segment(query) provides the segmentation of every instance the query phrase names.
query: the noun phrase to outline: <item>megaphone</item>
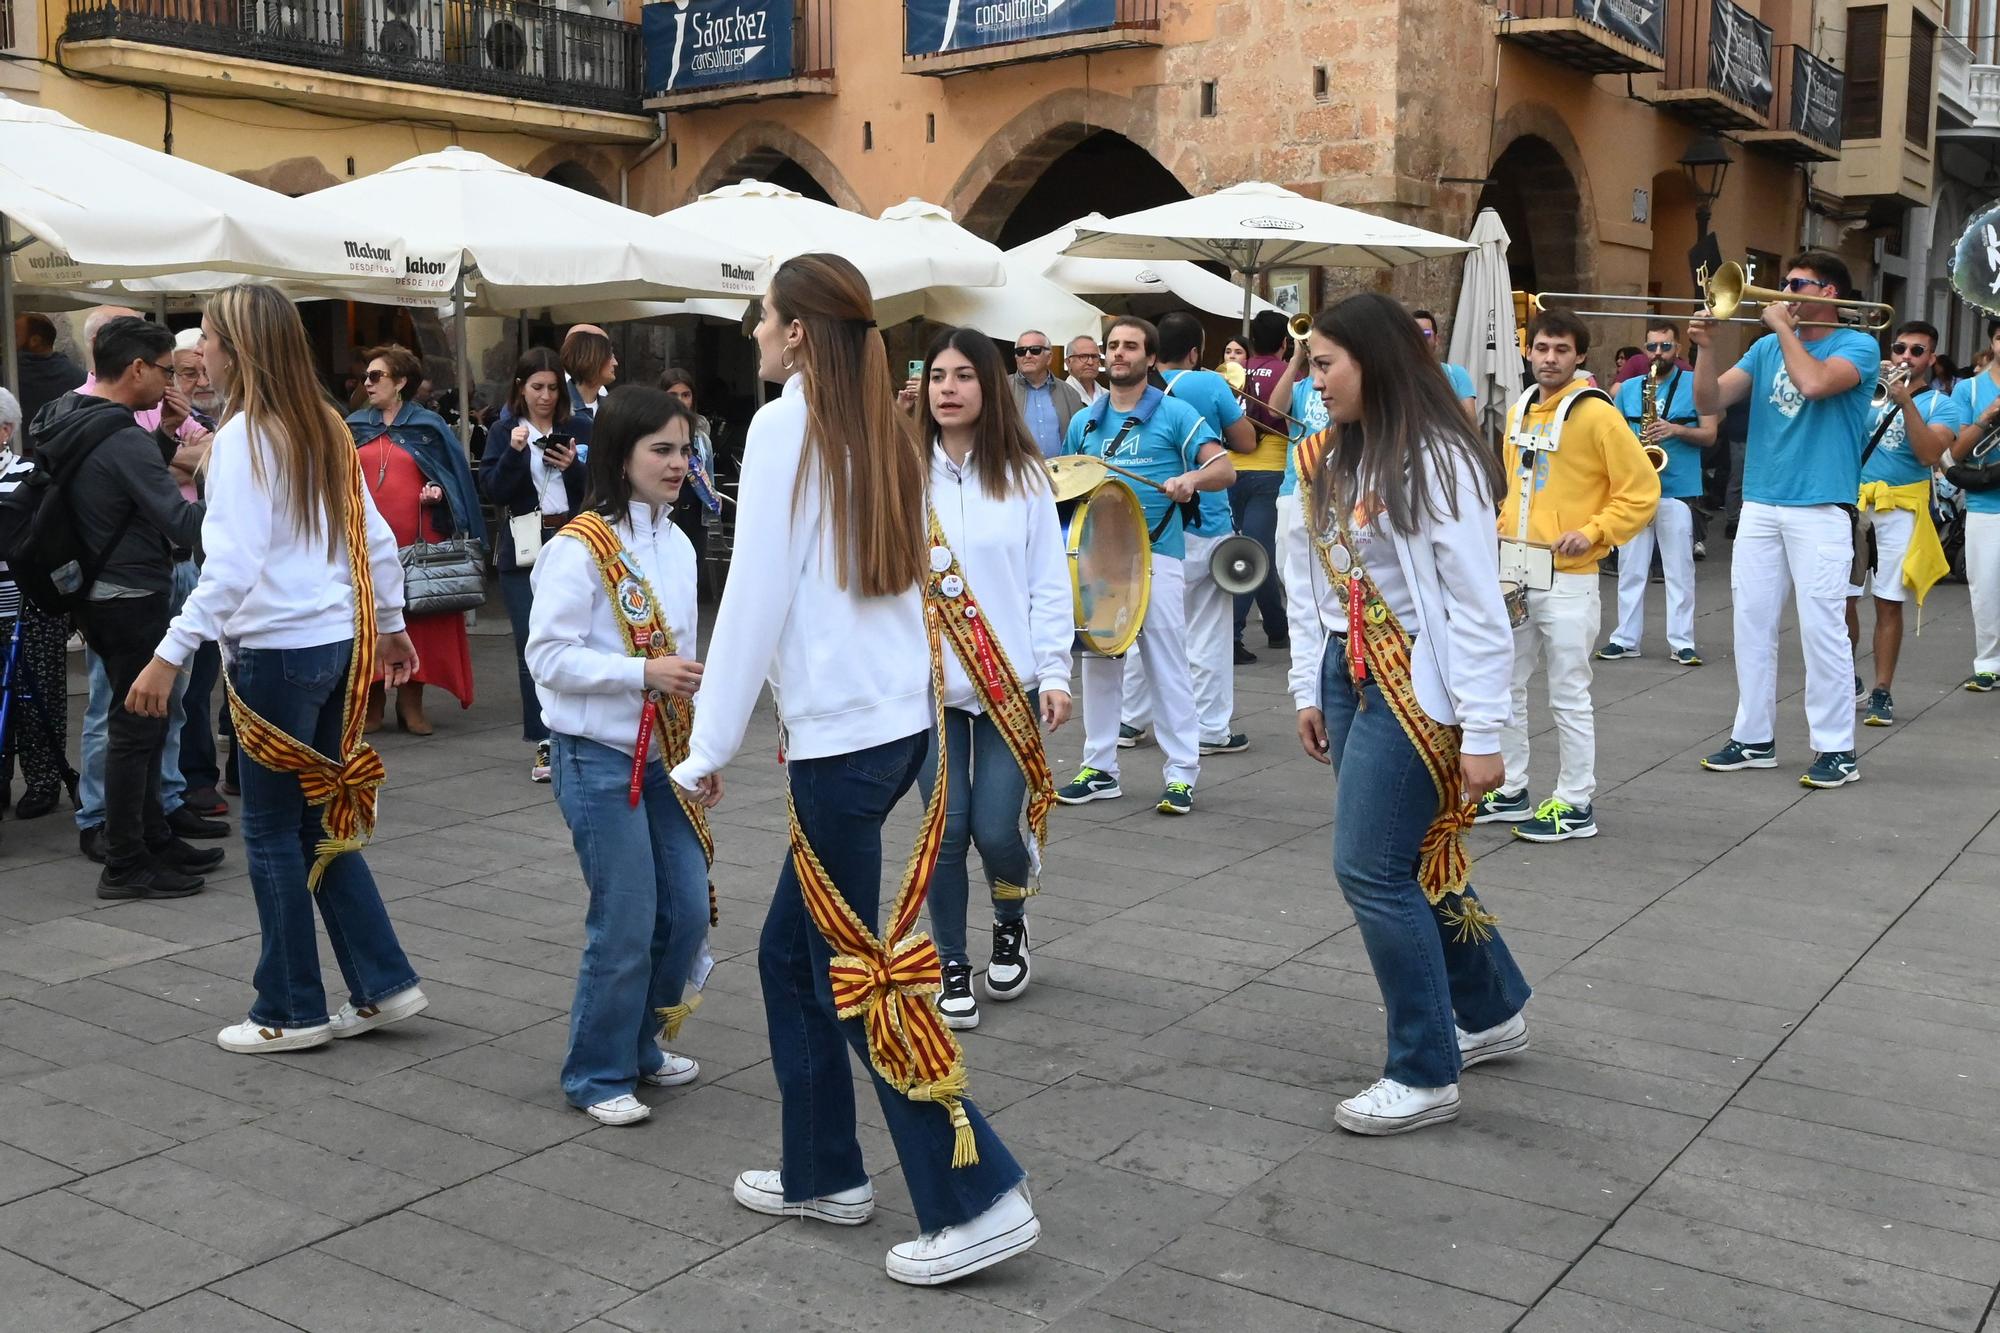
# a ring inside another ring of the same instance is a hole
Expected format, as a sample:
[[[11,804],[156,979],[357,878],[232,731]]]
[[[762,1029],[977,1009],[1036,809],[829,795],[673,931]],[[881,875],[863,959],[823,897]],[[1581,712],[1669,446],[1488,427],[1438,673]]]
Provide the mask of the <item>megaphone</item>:
[[[1211,553],[1210,574],[1217,586],[1231,595],[1253,592],[1263,584],[1270,571],[1270,557],[1261,544],[1254,539],[1240,534],[1234,534],[1218,541]]]

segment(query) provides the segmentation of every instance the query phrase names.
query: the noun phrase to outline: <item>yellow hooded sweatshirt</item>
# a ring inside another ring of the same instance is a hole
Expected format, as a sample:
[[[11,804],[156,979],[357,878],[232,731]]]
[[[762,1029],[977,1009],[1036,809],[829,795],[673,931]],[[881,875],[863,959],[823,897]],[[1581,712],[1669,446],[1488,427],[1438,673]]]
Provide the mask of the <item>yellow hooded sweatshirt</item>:
[[[1564,421],[1557,450],[1540,454],[1534,477],[1528,541],[1550,547],[1567,531],[1581,531],[1593,544],[1584,555],[1554,557],[1557,572],[1590,572],[1611,547],[1626,544],[1652,521],[1661,497],[1659,479],[1629,424],[1610,402],[1594,398],[1578,403]],[[1522,485],[1519,452],[1510,439],[1503,450],[1510,488],[1498,522],[1499,536],[1511,540],[1516,538]],[[1531,402],[1518,429],[1533,434],[1551,434],[1559,404],[1588,385],[1578,380],[1548,400]]]

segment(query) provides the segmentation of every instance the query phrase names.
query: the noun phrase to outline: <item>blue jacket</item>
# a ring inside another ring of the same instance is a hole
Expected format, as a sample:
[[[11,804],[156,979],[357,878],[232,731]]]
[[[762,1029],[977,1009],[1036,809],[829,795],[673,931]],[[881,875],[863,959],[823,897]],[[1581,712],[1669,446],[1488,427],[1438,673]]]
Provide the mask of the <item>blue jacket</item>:
[[[358,447],[385,435],[412,456],[426,480],[441,486],[451,513],[453,532],[482,541],[486,539],[484,520],[467,456],[451,428],[439,414],[414,403],[406,403],[398,413],[396,422],[384,430],[381,410],[370,407],[354,411],[346,419]]]
[[[519,450],[511,448],[511,436],[520,419],[510,411],[504,411],[489,430],[480,463],[479,484],[488,500],[511,516],[535,512],[540,507],[532,476],[530,453],[534,446]],[[575,511],[582,507],[586,466],[580,454],[562,474],[568,509]],[[503,523],[495,538],[499,569],[509,572],[518,568],[510,529]],[[576,436],[574,417],[561,429]]]

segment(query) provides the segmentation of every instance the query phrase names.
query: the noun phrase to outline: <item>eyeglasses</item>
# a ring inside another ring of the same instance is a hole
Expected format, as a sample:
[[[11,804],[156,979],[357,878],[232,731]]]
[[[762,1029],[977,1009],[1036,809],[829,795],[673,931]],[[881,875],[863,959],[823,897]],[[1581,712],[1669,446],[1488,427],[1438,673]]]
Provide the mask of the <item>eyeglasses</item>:
[[[1904,342],[1897,342],[1891,346],[1892,355],[1926,356],[1933,350],[1925,344],[1916,344]]]
[[[1675,349],[1676,343],[1671,341],[1663,342],[1646,342],[1645,349],[1648,353],[1670,352]]]
[[[388,378],[387,372],[371,369],[364,374],[363,379],[365,383],[372,385]]]
[[[1017,356],[1040,356],[1048,353],[1051,348],[1047,345],[1016,345],[1013,350]]]
[[[1819,288],[1823,289],[1829,285],[1821,280],[1810,278],[1791,277],[1786,279],[1782,285],[1782,289],[1789,292],[1801,292],[1814,288]]]
[[[1068,354],[1068,359],[1073,360],[1097,360],[1101,359],[1100,354],[1095,352],[1073,352]]]
[[[164,375],[171,377],[174,373],[174,368],[172,362],[166,363],[150,362],[153,368],[159,371]]]

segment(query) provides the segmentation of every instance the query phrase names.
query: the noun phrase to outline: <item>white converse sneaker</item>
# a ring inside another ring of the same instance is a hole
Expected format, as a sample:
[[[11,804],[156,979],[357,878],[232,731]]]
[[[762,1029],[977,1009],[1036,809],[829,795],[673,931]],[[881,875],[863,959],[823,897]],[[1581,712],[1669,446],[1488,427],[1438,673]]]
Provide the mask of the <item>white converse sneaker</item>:
[[[1362,1093],[1338,1103],[1334,1117],[1337,1125],[1353,1133],[1376,1136],[1395,1135],[1457,1118],[1460,1100],[1456,1084],[1438,1088],[1414,1088],[1384,1077]]]
[[[1469,1068],[1482,1062],[1526,1050],[1530,1042],[1524,1014],[1518,1013],[1501,1024],[1477,1033],[1469,1033],[1461,1027],[1456,1030],[1462,1068]]]
[[[350,1003],[345,1004],[329,1021],[333,1038],[348,1038],[413,1016],[428,1008],[428,999],[418,986],[412,985],[385,998],[376,1004],[358,1007]]]
[[[698,1063],[694,1059],[663,1051],[664,1062],[658,1070],[640,1075],[641,1081],[651,1086],[662,1087],[680,1086],[691,1082],[698,1078],[700,1071]]]
[[[743,1172],[735,1181],[732,1192],[737,1202],[754,1211],[776,1216],[796,1216],[843,1226],[861,1225],[871,1217],[874,1206],[872,1180],[845,1191],[800,1201],[787,1201],[784,1197],[781,1172],[773,1170]]]
[[[937,1285],[954,1281],[1030,1249],[1039,1239],[1041,1228],[1024,1182],[1008,1192],[982,1214],[964,1223],[920,1236],[917,1240],[894,1246],[886,1256],[886,1271],[891,1278],[910,1285]]]
[[[602,1124],[610,1126],[623,1126],[637,1123],[648,1119],[652,1113],[652,1109],[630,1094],[624,1094],[584,1107],[585,1113]]]
[[[217,1035],[217,1044],[227,1051],[239,1053],[266,1053],[306,1049],[326,1044],[333,1039],[331,1025],[326,1023],[304,1028],[286,1028],[261,1025],[247,1018],[245,1022],[223,1029]]]

